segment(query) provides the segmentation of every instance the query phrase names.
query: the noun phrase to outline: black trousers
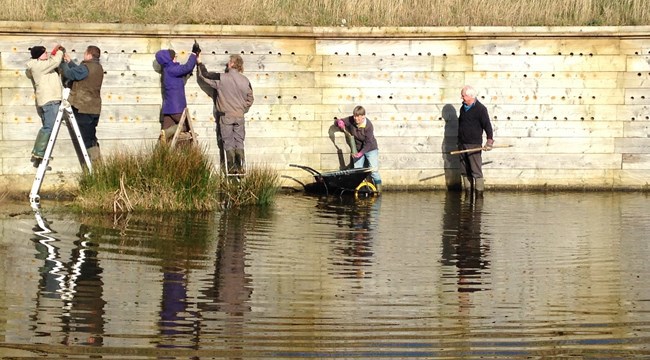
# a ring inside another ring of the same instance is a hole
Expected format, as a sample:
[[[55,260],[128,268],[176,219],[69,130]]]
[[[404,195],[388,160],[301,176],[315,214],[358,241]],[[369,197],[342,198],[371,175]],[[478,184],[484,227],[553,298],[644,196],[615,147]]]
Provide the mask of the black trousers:
[[[80,130],[84,145],[87,149],[94,146],[98,146],[98,140],[96,136],[96,128],[98,124],[100,115],[98,114],[88,114],[80,113],[77,109],[73,107],[73,112]]]

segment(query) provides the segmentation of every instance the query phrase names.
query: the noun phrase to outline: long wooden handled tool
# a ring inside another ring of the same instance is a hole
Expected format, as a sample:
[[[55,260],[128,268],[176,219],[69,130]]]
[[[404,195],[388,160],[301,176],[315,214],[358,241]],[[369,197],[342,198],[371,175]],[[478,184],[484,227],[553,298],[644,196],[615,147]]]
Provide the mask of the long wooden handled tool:
[[[356,143],[354,137],[354,136],[349,133],[345,127],[342,130],[344,133],[347,141],[350,147],[351,155],[356,155],[358,151],[357,152]]]
[[[475,148],[462,150],[456,150],[448,153],[454,155],[458,154],[469,153],[488,150],[487,149],[489,148],[486,146],[482,147]],[[514,146],[512,145],[493,145],[492,148],[508,148]]]

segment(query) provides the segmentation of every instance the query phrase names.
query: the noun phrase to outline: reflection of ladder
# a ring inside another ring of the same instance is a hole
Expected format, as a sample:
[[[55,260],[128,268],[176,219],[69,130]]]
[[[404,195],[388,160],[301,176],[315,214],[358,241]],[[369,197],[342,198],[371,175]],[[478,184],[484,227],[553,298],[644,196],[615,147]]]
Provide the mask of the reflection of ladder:
[[[193,145],[196,141],[196,134],[193,127],[192,120],[189,109],[186,107],[183,112],[180,120],[171,141],[170,146],[173,148],[179,140],[184,141],[188,141]],[[181,139],[181,133],[183,133],[185,123],[186,121],[189,129],[189,131],[185,133],[188,134],[190,138]]]
[[[92,166],[91,161],[85,146],[75,117],[71,106],[67,99],[70,93],[70,88],[64,88],[62,100],[58,110],[57,116],[42,160],[38,167],[32,187],[29,196],[32,209],[36,211],[40,208],[40,197],[39,193],[51,156],[63,119],[64,112],[67,114],[66,121],[68,125],[72,125],[78,147],[81,152],[86,167],[89,172],[92,172]]]

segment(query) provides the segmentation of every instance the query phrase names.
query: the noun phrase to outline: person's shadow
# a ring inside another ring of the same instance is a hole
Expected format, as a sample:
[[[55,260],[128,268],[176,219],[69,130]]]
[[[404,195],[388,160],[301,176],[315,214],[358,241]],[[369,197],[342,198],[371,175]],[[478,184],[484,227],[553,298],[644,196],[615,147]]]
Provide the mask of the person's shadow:
[[[444,136],[441,151],[443,157],[445,181],[446,186],[448,190],[461,191],[460,158],[456,155],[449,154],[450,152],[457,149],[458,127],[458,119],[457,112],[454,106],[450,104],[445,104],[442,110],[442,117],[445,121]]]
[[[328,128],[328,136],[330,140],[335,147],[339,165],[339,170],[353,169],[354,165],[354,161],[351,155],[352,151],[350,145],[350,141],[354,141],[354,139],[349,139],[337,126],[333,124]],[[342,146],[337,143],[336,133],[344,134],[342,138],[344,143]],[[334,118],[335,121],[338,118]]]

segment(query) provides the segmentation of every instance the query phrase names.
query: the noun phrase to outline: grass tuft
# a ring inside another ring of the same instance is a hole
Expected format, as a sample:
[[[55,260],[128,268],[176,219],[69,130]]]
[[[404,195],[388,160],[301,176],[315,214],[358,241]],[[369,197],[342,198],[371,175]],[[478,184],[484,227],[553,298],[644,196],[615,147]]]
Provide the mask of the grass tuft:
[[[220,182],[220,192],[222,196],[222,206],[226,208],[239,207],[249,205],[267,206],[272,204],[276,195],[280,185],[279,176],[275,171],[268,167],[259,166],[248,169],[246,176],[237,178],[231,177]]]
[[[93,173],[81,173],[79,181],[79,193],[74,203],[82,210],[96,212],[125,212],[154,211],[158,212],[177,211],[212,211],[220,208],[271,204],[279,186],[278,176],[274,171],[264,168],[249,170],[249,174],[239,182],[220,176],[214,169],[214,165],[204,149],[197,146],[186,146],[173,149],[168,146],[155,146],[150,149],[136,153],[119,151],[107,157],[93,168]]]

